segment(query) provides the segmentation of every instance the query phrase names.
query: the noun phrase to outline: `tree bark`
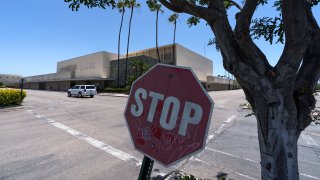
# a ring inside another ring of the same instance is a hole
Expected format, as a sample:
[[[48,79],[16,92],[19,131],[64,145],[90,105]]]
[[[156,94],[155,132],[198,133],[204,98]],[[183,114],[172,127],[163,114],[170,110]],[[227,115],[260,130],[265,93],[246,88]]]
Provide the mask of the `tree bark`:
[[[125,80],[124,85],[126,88],[128,77],[127,78],[128,71],[128,62],[129,56],[128,58],[129,48],[130,38],[131,30],[132,16],[133,18],[134,4],[133,6],[132,4],[131,9],[129,24],[128,36],[127,43],[127,47],[126,56],[125,71]]]
[[[253,104],[255,115],[258,122],[258,136],[260,149],[261,167],[261,179],[282,179],[292,180],[299,179],[299,174],[297,156],[298,151],[297,148],[297,142],[300,134],[296,131],[297,113],[292,93],[284,91],[280,89],[274,89],[275,93],[275,98],[279,100],[278,103],[272,104],[268,104],[265,98],[260,95],[260,93],[257,93]]]
[[[159,13],[159,9],[157,9],[156,12],[156,49],[158,61],[158,63],[161,63],[160,58],[159,50],[158,43],[158,21]]]
[[[120,85],[120,50],[121,34],[122,28],[124,16],[125,11],[124,6],[121,10],[121,20],[119,32],[118,39],[118,61],[117,66],[118,64],[117,73],[117,86],[119,89]]]
[[[264,179],[294,180],[299,179],[299,172],[297,156],[298,153],[297,144],[299,136],[304,129],[311,123],[310,113],[315,105],[315,100],[313,94],[314,88],[320,76],[320,30],[313,16],[309,2],[305,0],[284,0],[281,5],[284,30],[286,41],[285,47],[281,56],[276,66],[272,67],[263,53],[254,42],[250,35],[250,26],[253,15],[260,2],[259,0],[246,0],[243,7],[236,17],[236,25],[235,30],[232,29],[229,22],[223,0],[208,1],[207,7],[203,6],[184,0],[158,0],[165,6],[171,10],[179,13],[183,12],[204,19],[211,28],[216,38],[220,48],[223,59],[224,68],[229,72],[234,75],[245,94],[248,101],[252,106],[257,120],[261,162],[261,178]]]

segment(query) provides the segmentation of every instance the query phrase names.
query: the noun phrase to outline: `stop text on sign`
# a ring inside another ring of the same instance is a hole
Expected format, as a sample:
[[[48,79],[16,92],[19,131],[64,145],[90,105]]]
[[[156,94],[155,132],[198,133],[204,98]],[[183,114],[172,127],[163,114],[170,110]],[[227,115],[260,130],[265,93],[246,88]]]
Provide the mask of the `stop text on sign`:
[[[130,111],[132,115],[136,117],[140,117],[143,113],[144,109],[143,101],[147,100],[147,98],[152,98],[151,103],[149,108],[149,112],[147,117],[147,121],[151,123],[153,122],[155,113],[158,105],[158,101],[163,101],[163,106],[161,112],[160,119],[160,123],[161,127],[167,130],[171,130],[175,128],[180,110],[181,107],[183,107],[182,112],[182,117],[178,133],[182,136],[186,135],[187,128],[189,124],[194,125],[199,124],[202,118],[203,111],[202,107],[198,104],[190,101],[181,102],[178,98],[173,96],[169,96],[165,97],[163,94],[151,91],[149,93],[143,88],[139,88],[134,92],[135,104],[131,104]],[[170,116],[168,115],[171,108],[172,110]],[[169,117],[169,122],[168,120]]]

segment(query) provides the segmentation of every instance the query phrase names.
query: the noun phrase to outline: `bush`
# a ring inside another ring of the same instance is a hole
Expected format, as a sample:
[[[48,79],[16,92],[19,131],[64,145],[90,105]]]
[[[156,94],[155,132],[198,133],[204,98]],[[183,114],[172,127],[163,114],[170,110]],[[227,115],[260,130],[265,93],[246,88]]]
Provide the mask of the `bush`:
[[[3,85],[3,82],[0,82],[0,87],[4,86]]]
[[[105,87],[104,92],[117,93],[127,93],[131,90],[128,88],[106,88]]]
[[[24,90],[21,98],[20,90],[12,89],[0,89],[0,107],[14,105],[20,105],[25,97],[26,97],[26,93]]]

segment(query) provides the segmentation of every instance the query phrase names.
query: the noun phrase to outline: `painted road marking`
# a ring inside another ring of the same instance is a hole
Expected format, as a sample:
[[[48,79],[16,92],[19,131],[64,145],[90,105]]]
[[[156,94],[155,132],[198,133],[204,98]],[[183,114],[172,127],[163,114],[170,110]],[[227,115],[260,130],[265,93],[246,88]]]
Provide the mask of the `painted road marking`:
[[[206,148],[207,150],[223,154],[229,156],[245,160],[251,162],[255,163],[259,163],[261,162],[253,160],[246,158],[245,158],[235,155],[225,152],[209,148]]]
[[[320,134],[316,133],[309,132],[303,131],[304,134],[308,134],[316,136],[319,136],[320,138]]]
[[[313,179],[320,180],[320,178],[318,177],[312,176],[307,174],[299,173],[300,175]]]
[[[233,121],[237,116],[238,115],[232,115],[232,116],[228,118],[225,122],[225,123],[229,123]]]
[[[238,115],[234,115],[230,116],[225,122],[224,120],[224,123],[219,126],[219,128],[208,136],[206,143],[207,145],[213,138],[214,140],[214,137],[218,135],[223,131],[225,126],[230,123],[234,121],[237,116]]]
[[[44,116],[40,114],[32,112],[32,110],[27,109],[27,112],[38,118],[43,120],[56,127],[83,141],[105,152],[122,160],[128,162],[135,164],[136,166],[140,166],[141,165],[141,161],[135,157],[120,150],[113,147],[93,138],[82,133],[63,124],[56,121],[52,119],[47,118]]]
[[[258,179],[253,177],[252,177],[248,175],[243,174],[235,171],[229,170],[232,172],[239,175],[249,179],[256,180]]]
[[[319,146],[313,138],[308,135],[304,133],[302,134],[301,135],[302,139],[304,140],[307,145],[312,146],[317,146],[315,147]]]
[[[254,163],[261,164],[259,163],[261,162],[257,161],[247,158],[245,158],[235,155],[225,152],[209,148],[206,148],[207,150],[223,154],[229,156],[244,160]],[[302,173],[298,173],[301,175],[309,178],[314,179],[320,180],[320,178],[318,177],[317,177],[310,175]],[[247,175],[241,174],[234,171],[233,172],[235,173],[242,176],[246,177]],[[249,176],[248,176],[247,178],[251,178],[249,179],[254,178]]]

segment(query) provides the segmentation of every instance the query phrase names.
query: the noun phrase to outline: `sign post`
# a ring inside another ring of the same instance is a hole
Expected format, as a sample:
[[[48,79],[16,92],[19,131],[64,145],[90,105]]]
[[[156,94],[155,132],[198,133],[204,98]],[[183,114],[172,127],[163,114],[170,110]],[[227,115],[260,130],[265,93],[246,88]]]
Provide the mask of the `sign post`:
[[[124,115],[131,138],[135,148],[145,155],[140,172],[139,179],[143,177],[149,177],[152,169],[153,161],[156,161],[166,167],[173,165],[180,161],[195,154],[204,149],[207,135],[210,124],[213,107],[213,102],[190,68],[158,64],[151,69],[133,83],[127,103]]]
[[[21,102],[23,98],[22,99],[23,94],[22,96],[23,92],[24,84],[25,79],[23,78],[21,79],[20,80],[20,86],[21,90],[20,95]]]
[[[144,156],[140,171],[138,180],[143,180],[150,179],[150,177],[152,170],[154,162],[154,161],[149,158],[146,156]]]

